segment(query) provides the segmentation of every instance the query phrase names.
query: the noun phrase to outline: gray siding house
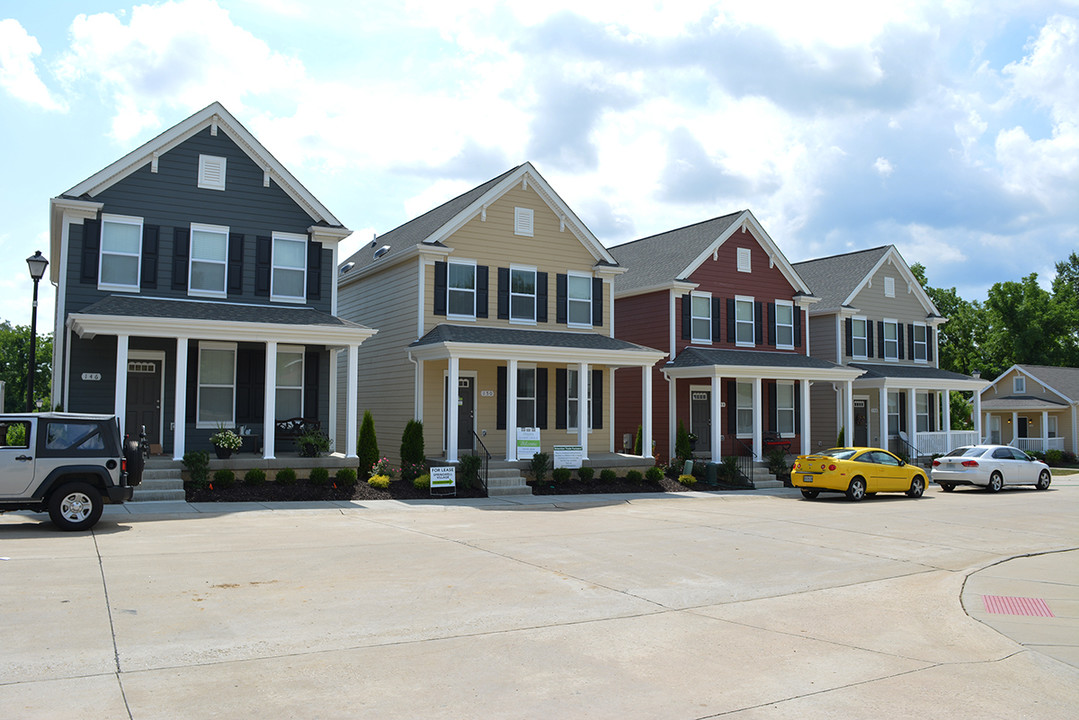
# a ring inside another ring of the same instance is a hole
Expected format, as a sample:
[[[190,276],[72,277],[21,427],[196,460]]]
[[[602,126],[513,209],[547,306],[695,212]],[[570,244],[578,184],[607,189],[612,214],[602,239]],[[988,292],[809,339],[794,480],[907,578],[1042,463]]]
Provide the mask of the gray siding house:
[[[351,233],[222,106],[215,102],[51,201],[51,280],[57,291],[53,368],[53,402],[72,412],[109,412],[120,416],[123,431],[135,437],[144,426],[150,442],[179,461],[187,450],[209,449],[209,436],[219,429],[246,427],[267,460],[279,449],[273,422],[296,417],[317,421],[335,437],[338,363],[346,366],[346,382],[356,384],[358,346],[376,331],[336,316],[337,244]],[[351,392],[344,410],[344,454],[356,456],[356,392]]]

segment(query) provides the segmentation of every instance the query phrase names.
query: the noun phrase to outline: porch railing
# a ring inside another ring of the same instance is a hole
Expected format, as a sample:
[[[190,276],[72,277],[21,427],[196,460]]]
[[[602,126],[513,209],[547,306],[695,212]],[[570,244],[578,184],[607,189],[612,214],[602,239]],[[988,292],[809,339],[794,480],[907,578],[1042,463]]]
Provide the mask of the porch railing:
[[[741,440],[734,438],[735,450],[735,456],[737,459],[737,468],[740,474],[747,479],[750,485],[753,486],[753,478],[755,463],[752,447]]]
[[[485,497],[488,493],[488,483],[489,463],[492,457],[479,435],[473,429],[472,433],[476,441],[483,452],[483,473],[481,479]]]
[[[906,456],[908,462],[915,463],[922,453],[909,441],[906,432],[900,432],[895,438],[899,455]],[[919,434],[920,439],[923,434]]]
[[[923,454],[930,456],[936,454],[943,455],[957,447],[965,445],[973,445],[978,443],[978,437],[976,431],[954,431],[948,432],[937,431],[933,432],[918,432],[916,437],[919,447]]]
[[[1047,445],[1043,443],[1043,438],[1039,437],[1031,438],[1027,438],[1016,438],[1013,444],[1020,449],[1028,452],[1033,451],[1043,452],[1054,449],[1060,450],[1064,449],[1064,437],[1052,437],[1048,438]]]

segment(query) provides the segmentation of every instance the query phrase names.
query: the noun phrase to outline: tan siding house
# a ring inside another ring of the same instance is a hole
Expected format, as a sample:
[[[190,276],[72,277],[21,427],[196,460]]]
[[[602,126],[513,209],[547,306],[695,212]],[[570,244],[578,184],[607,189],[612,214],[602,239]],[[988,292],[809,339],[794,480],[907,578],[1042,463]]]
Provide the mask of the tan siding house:
[[[983,414],[983,438],[989,442],[1008,444],[1026,451],[1047,452],[1052,449],[1079,455],[1079,368],[1026,365],[1013,365],[981,392],[981,410]]]

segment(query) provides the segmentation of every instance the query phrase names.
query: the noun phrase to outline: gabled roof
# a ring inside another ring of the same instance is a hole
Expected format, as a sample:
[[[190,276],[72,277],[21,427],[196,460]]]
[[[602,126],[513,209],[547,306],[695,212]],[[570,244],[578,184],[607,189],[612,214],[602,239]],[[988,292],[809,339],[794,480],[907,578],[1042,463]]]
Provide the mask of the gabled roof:
[[[407,222],[380,236],[344,261],[342,267],[353,262],[354,268],[350,272],[356,273],[373,264],[388,265],[397,257],[421,245],[444,247],[441,243],[519,183],[525,183],[537,193],[591,253],[598,263],[613,266],[617,264],[614,258],[530,163],[525,162]],[[384,246],[388,249],[375,258],[373,253]]]
[[[1032,378],[1071,403],[1079,403],[1079,368],[1020,364],[1016,364],[1005,371],[986,387],[984,392],[993,387],[1011,373],[1012,370],[1017,370]]]
[[[217,101],[211,104],[121,158],[87,179],[63,193],[61,197],[90,200],[104,190],[190,138],[208,126],[224,132],[296,202],[306,211],[315,222],[339,228],[343,226],[262,144]]]
[[[795,263],[794,267],[809,284],[815,295],[821,298],[821,302],[811,310],[813,314],[836,312],[845,307],[853,307],[854,298],[867,284],[880,267],[890,259],[913,289],[928,315],[940,316],[939,312],[910,270],[908,265],[893,244],[879,247]]]
[[[633,241],[611,248],[612,253],[627,270],[616,282],[616,295],[621,296],[665,288],[679,282],[686,282],[689,276],[728,239],[737,231],[750,232],[794,288],[805,295],[811,295],[810,288],[748,209]]]

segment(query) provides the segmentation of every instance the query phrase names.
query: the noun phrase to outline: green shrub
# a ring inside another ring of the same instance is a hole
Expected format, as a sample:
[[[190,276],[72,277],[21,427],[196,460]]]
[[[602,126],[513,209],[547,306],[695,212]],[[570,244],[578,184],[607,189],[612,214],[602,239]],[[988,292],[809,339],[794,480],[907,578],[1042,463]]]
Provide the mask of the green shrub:
[[[642,481],[643,477],[642,473],[636,470],[629,470],[626,474],[626,479],[631,482],[638,483]]]
[[[546,453],[537,453],[531,458],[529,467],[533,478],[536,482],[543,482],[546,478],[549,467],[549,455]]]
[[[572,473],[571,469],[559,467],[552,470],[552,478],[557,483],[565,483],[570,480]]]
[[[460,481],[463,488],[478,488],[480,485],[480,469],[483,464],[483,459],[477,455],[470,454],[462,456],[459,461]]]
[[[1050,449],[1045,454],[1045,462],[1049,465],[1055,467],[1062,465],[1064,462],[1064,454],[1062,450],[1056,449]]]
[[[844,447],[844,429],[845,428],[841,427],[838,434],[836,442],[836,447],[840,448]]]
[[[591,467],[583,466],[576,471],[580,480],[584,482],[588,482],[592,480],[594,476],[595,470]]]
[[[412,481],[413,486],[418,490],[430,489],[430,474],[423,474],[414,478]]]
[[[407,423],[402,436],[400,451],[402,466],[402,477],[406,479],[405,475],[404,466],[410,464],[422,464],[425,459],[423,428],[422,422],[412,419]]]
[[[786,462],[786,454],[781,448],[774,448],[768,452],[767,457],[769,472],[776,476],[782,476],[788,473],[790,469]]]
[[[260,468],[252,468],[247,470],[243,479],[243,484],[249,486],[257,486],[263,484],[266,480],[266,472]]]
[[[692,452],[690,446],[689,436],[681,419],[679,421],[676,436],[676,456],[683,461],[692,457]]]
[[[336,482],[345,487],[351,487],[356,485],[357,481],[357,474],[355,469],[346,467],[338,470],[336,474]]]
[[[370,476],[372,465],[378,461],[380,457],[372,413],[367,409],[364,414],[357,442],[358,468],[365,479]]]
[[[600,480],[605,483],[610,483],[614,482],[617,478],[617,474],[613,469],[609,468],[604,468],[600,473]]]
[[[400,478],[406,481],[411,481],[420,475],[427,473],[428,469],[425,463],[410,463],[403,463],[400,469]]]
[[[689,474],[683,474],[678,477],[678,481],[682,484],[688,486],[694,485],[697,482],[697,478],[693,475]]]
[[[297,475],[294,469],[285,467],[277,471],[275,478],[275,482],[285,485],[290,485],[295,483],[297,479]]]
[[[190,480],[194,486],[204,488],[208,485],[209,471],[209,453],[206,451],[189,451],[183,456],[182,463],[189,474]]]
[[[329,481],[329,471],[324,467],[315,467],[310,470],[309,479],[310,483],[314,485],[326,485]]]
[[[646,471],[645,478],[649,481],[655,483],[660,481],[663,476],[663,472],[658,466],[653,466]]]
[[[721,464],[717,470],[721,478],[729,483],[735,483],[739,478],[738,461],[735,456],[724,456]]]
[[[218,489],[223,489],[231,487],[235,481],[235,473],[230,469],[226,468],[222,468],[215,471],[213,475],[213,482],[217,485]]]
[[[643,442],[643,433],[642,426],[638,425],[635,436],[634,445],[634,451],[633,451],[635,455],[643,455],[643,450],[642,446]]]
[[[295,438],[296,447],[299,453],[303,457],[318,457],[323,453],[330,451],[331,443],[327,435],[322,431],[311,426],[304,427],[304,432]]]
[[[390,477],[386,475],[371,475],[368,480],[369,485],[377,489],[388,489],[390,482]]]

